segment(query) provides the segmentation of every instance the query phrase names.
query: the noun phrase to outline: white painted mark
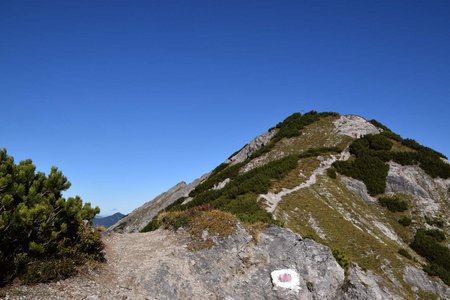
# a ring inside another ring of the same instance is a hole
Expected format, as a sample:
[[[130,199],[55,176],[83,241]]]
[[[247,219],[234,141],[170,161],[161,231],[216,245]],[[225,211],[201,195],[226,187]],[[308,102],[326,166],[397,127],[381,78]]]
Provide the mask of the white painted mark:
[[[271,271],[271,276],[273,284],[275,287],[279,287],[296,291],[300,290],[300,278],[298,274],[295,270],[291,269],[279,269],[281,270],[276,270],[272,272]]]

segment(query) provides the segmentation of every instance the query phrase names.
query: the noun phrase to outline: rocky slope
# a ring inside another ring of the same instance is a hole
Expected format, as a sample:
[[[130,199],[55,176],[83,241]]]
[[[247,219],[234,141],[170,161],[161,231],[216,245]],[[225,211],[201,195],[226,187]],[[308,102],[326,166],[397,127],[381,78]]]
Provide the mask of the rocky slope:
[[[336,261],[329,248],[276,226],[272,226],[261,231],[257,240],[243,227],[238,223],[234,234],[225,239],[218,241],[214,247],[193,252],[188,249],[189,236],[183,229],[176,232],[161,230],[148,233],[114,234],[105,237],[107,264],[88,269],[75,277],[48,284],[40,284],[33,286],[15,286],[1,291],[5,299],[199,299],[374,299],[378,298],[391,299],[399,298],[378,287],[379,278],[369,272],[365,272],[356,265],[352,265],[346,278],[343,270]],[[272,275],[277,270],[283,272],[290,270],[300,276],[298,282],[290,288],[284,288],[277,285]]]
[[[352,143],[368,135],[378,135],[389,130],[382,125],[354,115],[342,116],[335,114],[325,114],[298,127],[299,133],[288,132],[282,123],[256,138],[233,155],[200,182],[190,195],[189,201],[175,201],[167,210],[183,210],[204,203],[235,213],[247,220],[245,214],[240,214],[239,201],[246,202],[257,189],[236,198],[236,188],[242,190],[247,184],[246,174],[260,175],[257,171],[274,162],[295,154],[299,157],[296,166],[285,174],[270,180],[270,187],[254,199],[278,221],[301,236],[310,238],[341,254],[345,261],[351,262],[347,278],[352,284],[347,284],[348,292],[339,297],[363,299],[383,299],[387,298],[410,299],[450,298],[450,288],[437,277],[430,276],[421,269],[426,265],[426,260],[409,247],[417,230],[423,228],[442,231],[449,238],[450,188],[450,179],[434,178],[427,174],[418,163],[401,165],[393,161],[386,162],[387,170],[384,193],[372,195],[363,181],[337,173],[332,179],[328,174],[331,168],[334,172],[334,161],[355,161],[355,156],[349,149]],[[379,197],[399,197],[408,203],[408,209],[403,212],[392,212],[379,204]],[[418,152],[411,146],[389,131],[387,137],[392,152]],[[411,224],[406,226],[399,223],[402,218],[410,219]],[[408,258],[399,253],[402,248],[412,257]],[[224,197],[231,199],[227,205],[223,205]],[[284,122],[292,127],[289,118]],[[237,174],[232,168],[238,168]]]
[[[181,183],[142,206],[108,229],[106,238],[108,263],[88,275],[82,275],[60,282],[28,288],[26,295],[35,295],[39,299],[89,298],[118,299],[281,299],[450,299],[450,287],[443,282],[450,257],[450,179],[448,161],[440,154],[413,141],[403,139],[378,122],[351,115],[343,116],[333,113],[309,113],[304,115],[294,114],[250,142],[215,169],[190,184]],[[16,287],[6,291],[10,295],[23,293],[24,287]],[[224,236],[214,234],[224,230],[228,233]],[[229,214],[224,220],[219,213]],[[136,232],[158,229],[147,233]],[[419,241],[419,231],[424,234]],[[267,227],[261,223],[274,224]]]

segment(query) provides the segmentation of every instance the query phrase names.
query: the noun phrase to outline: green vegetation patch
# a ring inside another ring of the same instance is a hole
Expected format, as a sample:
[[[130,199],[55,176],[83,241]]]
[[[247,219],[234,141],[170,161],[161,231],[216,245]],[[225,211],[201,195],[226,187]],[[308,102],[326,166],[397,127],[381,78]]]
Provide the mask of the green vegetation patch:
[[[426,223],[432,226],[435,226],[439,228],[443,228],[444,226],[444,222],[442,218],[440,217],[432,219],[427,216],[425,216]]]
[[[330,177],[332,179],[336,179],[337,177],[336,170],[332,167],[331,167],[327,169],[327,173],[328,177]]]
[[[408,204],[406,201],[402,200],[395,196],[391,196],[393,197],[380,197],[378,200],[381,206],[385,207],[392,212],[402,212],[407,210],[408,208]]]
[[[338,172],[347,176],[363,181],[367,187],[369,193],[373,196],[384,193],[386,185],[386,179],[389,168],[385,162],[392,160],[402,165],[410,165],[419,164],[424,171],[433,178],[440,177],[445,179],[450,177],[450,165],[443,162],[441,158],[446,158],[442,154],[421,145],[415,141],[410,139],[404,139],[390,131],[386,131],[375,135],[367,135],[354,141],[350,146],[350,152],[355,156],[355,160],[343,161],[338,161],[333,164]],[[392,151],[394,143],[396,145],[395,149],[401,150]],[[405,148],[411,150],[405,152]]]
[[[271,182],[271,180],[283,178],[288,172],[297,166],[298,159],[298,155],[290,155],[257,168],[251,170],[245,173],[240,174],[233,178],[231,180],[225,187],[219,190],[208,190],[196,195],[194,193],[194,199],[185,206],[187,207],[191,207],[212,201],[222,196],[226,197],[229,199],[233,199],[240,195],[243,195],[248,193],[263,194],[268,192]]]
[[[405,217],[401,217],[398,221],[398,223],[404,226],[405,227],[409,226],[412,222],[411,218],[404,216]]]
[[[337,249],[336,249],[332,251],[332,253],[336,260],[343,269],[344,269],[346,275],[348,273],[349,265],[350,267],[350,262],[349,260],[343,252]]]
[[[412,260],[412,256],[411,255],[406,249],[402,248],[398,250],[398,253],[403,256],[411,260]]]
[[[227,164],[223,164],[219,165],[205,181],[200,184],[191,192],[189,196],[193,197],[211,189],[217,184],[223,181],[228,178],[234,178],[238,176],[239,170],[245,163],[239,163],[229,166]]]
[[[262,204],[257,201],[258,195],[267,193],[273,184],[281,180],[298,167],[298,160],[313,157],[318,155],[337,151],[336,147],[325,148],[309,149],[300,154],[289,155],[277,160],[268,163],[260,167],[255,168],[240,175],[239,170],[246,162],[226,167],[222,167],[196,188],[189,196],[193,198],[191,201],[183,205],[186,198],[182,197],[166,208],[165,211],[181,211],[205,204],[211,205],[215,209],[235,214],[242,222],[253,223],[261,222],[269,224],[276,224],[281,225],[279,221],[274,220],[273,216],[265,210]],[[159,228],[159,224],[156,217],[140,231],[145,232],[155,230]],[[212,189],[213,186],[229,177],[231,181],[221,189],[217,190]]]
[[[391,131],[388,127],[378,121],[374,119],[370,120],[369,122],[372,124],[377,127],[389,132]]]
[[[353,178],[360,180],[364,182],[367,188],[370,195],[374,196],[384,192],[386,187],[386,179],[389,169],[388,165],[386,165],[384,161],[375,156],[360,154],[362,155],[358,155],[356,159],[351,161],[336,161],[333,165],[336,170],[340,173]]]
[[[254,169],[243,174],[239,174],[239,168],[243,165],[235,165],[224,169],[214,175],[215,179],[210,177],[203,183],[196,188],[190,195],[193,199],[185,205],[182,204],[186,198],[180,198],[171,205],[166,208],[166,211],[174,212],[188,210],[203,205],[209,205],[216,209],[235,214],[242,221],[252,223],[262,222],[272,224],[279,224],[262,206],[257,200],[257,195],[267,193],[273,180],[282,178],[291,170],[297,166],[298,156],[291,155]],[[160,227],[156,216],[152,221],[143,228],[141,232],[145,232],[155,230]],[[233,179],[221,190],[205,189],[208,187],[213,187],[215,182],[219,182],[227,178]]]
[[[307,126],[319,121],[322,118],[333,116],[339,116],[339,114],[332,112],[325,112],[319,113],[315,111],[311,111],[302,115],[301,113],[295,113],[288,117],[283,121],[277,124],[275,127],[278,131],[268,144],[267,144],[253,154],[250,159],[253,159],[262,155],[263,154],[268,152],[273,149],[278,142],[285,138],[290,138],[302,135],[301,134],[301,130]]]
[[[8,282],[17,277],[21,278],[23,282],[28,283],[40,282],[67,277],[75,272],[75,267],[89,259],[104,260],[102,251],[103,247],[99,234],[92,229],[92,222],[95,215],[99,212],[99,208],[92,208],[88,202],[83,205],[80,197],[64,199],[61,193],[70,187],[70,183],[57,168],[53,167],[48,175],[37,171],[31,160],[22,161],[18,164],[14,164],[14,159],[7,154],[6,150],[0,149],[0,285]]]
[[[428,229],[430,230],[425,230],[425,233],[426,235],[431,237],[438,242],[442,242],[447,239],[446,238],[445,235],[443,231],[438,229]]]
[[[228,199],[225,197],[221,197],[211,202],[212,206],[221,210],[232,213],[239,218],[243,222],[252,224],[260,222],[269,224],[273,223],[278,224],[273,218],[272,214],[261,208],[261,204],[257,200],[258,195],[251,193],[245,193],[247,194],[240,195],[233,199]]]
[[[424,270],[431,275],[438,276],[448,285],[450,285],[450,249],[440,243],[441,242],[445,239],[445,236],[442,237],[437,231],[433,231],[421,229],[419,229],[416,234],[413,241],[410,246],[420,255],[426,258],[430,263]]]

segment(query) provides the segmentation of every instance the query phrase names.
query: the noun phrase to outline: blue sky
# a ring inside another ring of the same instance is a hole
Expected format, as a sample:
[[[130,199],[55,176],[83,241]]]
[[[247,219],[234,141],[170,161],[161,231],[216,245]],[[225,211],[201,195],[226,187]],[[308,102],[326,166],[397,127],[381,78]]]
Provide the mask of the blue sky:
[[[17,161],[31,157],[38,169],[47,173],[52,165],[59,167],[73,184],[67,195],[80,195],[83,199],[101,207],[103,215],[117,211],[127,213],[180,181],[190,181],[215,167],[248,141],[296,111],[336,111],[343,114],[355,114],[377,119],[405,137],[410,137],[449,156],[450,68],[450,1],[266,1],[223,0],[193,1],[79,0],[75,1],[0,1],[0,106],[1,126],[0,143]]]

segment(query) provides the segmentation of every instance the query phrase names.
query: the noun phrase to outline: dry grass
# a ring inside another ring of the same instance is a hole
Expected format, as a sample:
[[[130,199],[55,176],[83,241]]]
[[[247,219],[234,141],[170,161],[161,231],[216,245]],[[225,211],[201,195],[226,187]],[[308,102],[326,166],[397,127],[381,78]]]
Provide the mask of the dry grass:
[[[402,144],[402,143],[392,139],[388,139],[393,143],[391,150],[391,151],[398,152],[415,152],[417,151],[413,149]]]
[[[188,246],[189,250],[196,251],[213,247],[218,240],[223,240],[236,232],[237,218],[232,214],[217,210],[200,210],[196,208],[184,211],[165,212],[161,214],[159,220],[162,228],[173,230],[177,230],[179,228],[183,228],[189,232],[191,240]]]
[[[99,226],[95,226],[95,230],[96,232],[101,233],[105,231],[106,229],[106,227],[101,225],[97,225]]]
[[[198,217],[193,219],[189,230],[191,237],[191,241],[188,247],[191,251],[196,251],[204,249],[208,249],[212,247],[216,244],[215,239],[223,240],[233,234],[236,230],[237,218],[232,214],[216,210],[206,212],[202,212]]]
[[[269,226],[270,225],[265,223],[259,222],[251,224],[245,223],[243,225],[247,231],[248,232],[249,232],[256,244],[257,242],[258,244],[260,237],[260,232]]]
[[[235,227],[237,223],[237,220],[235,216],[229,213],[217,210],[211,210],[213,211],[202,212],[198,217],[193,219],[190,228],[190,232],[192,236],[197,237],[201,237],[204,231],[208,231],[208,234],[223,239],[231,235],[235,232]]]

